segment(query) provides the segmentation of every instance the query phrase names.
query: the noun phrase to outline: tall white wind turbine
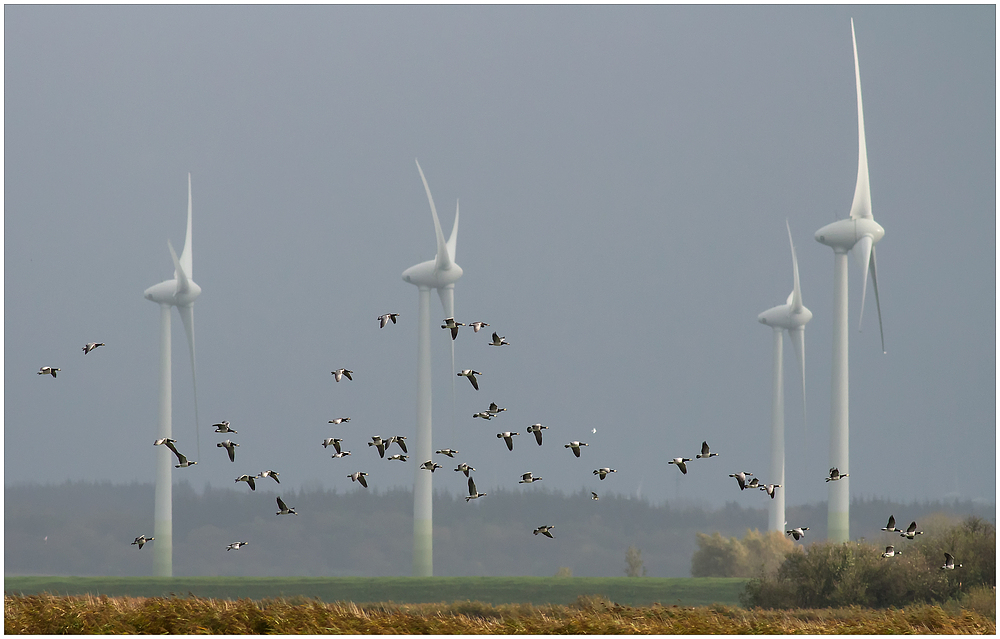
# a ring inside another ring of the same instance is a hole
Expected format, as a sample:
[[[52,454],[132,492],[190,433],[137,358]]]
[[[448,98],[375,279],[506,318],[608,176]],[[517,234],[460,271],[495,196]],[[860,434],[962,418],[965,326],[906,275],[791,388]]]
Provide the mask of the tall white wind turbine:
[[[812,319],[812,313],[803,305],[796,254],[787,220],[786,222],[791,249],[793,269],[793,288],[785,304],[777,306],[759,314],[758,321],[773,328],[773,390],[772,401],[771,462],[770,483],[780,484],[782,489],[774,493],[769,512],[769,530],[783,531],[785,520],[785,493],[787,486],[785,478],[784,429],[784,408],[782,356],[783,332],[788,331],[801,375],[804,419],[806,402],[805,385],[805,351],[804,335],[805,325]]]
[[[417,406],[415,459],[428,460],[432,458],[431,368],[430,353],[430,289],[437,289],[446,317],[454,317],[454,285],[464,272],[455,262],[459,212],[458,205],[450,237],[445,241],[430,189],[418,161],[417,167],[429,201],[436,236],[437,250],[435,258],[408,268],[402,275],[403,280],[418,287],[419,302],[418,309]],[[415,475],[414,496],[414,533],[413,576],[433,576],[432,474],[417,467]],[[454,342],[452,342],[452,372],[454,372]]]
[[[195,349],[193,303],[202,290],[193,280],[192,251],[192,218],[191,177],[188,173],[188,196],[187,227],[184,247],[179,258],[169,240],[167,244],[174,266],[174,278],[148,288],[144,293],[144,297],[159,304],[161,321],[160,334],[160,378],[158,438],[172,438],[171,335],[171,307],[177,307],[186,333],[190,352],[194,390],[196,433],[198,433],[197,388],[195,373]],[[171,467],[174,454],[166,447],[156,447],[156,476],[154,518],[154,571],[156,576],[172,577],[172,488]],[[200,436],[197,445],[200,458]]]
[[[834,249],[833,351],[830,466],[838,468],[841,475],[849,472],[849,389],[848,326],[848,267],[847,252],[853,250],[863,274],[860,322],[863,313],[868,274],[870,273],[876,300],[883,354],[885,350],[877,283],[875,245],[884,237],[884,229],[873,220],[864,125],[861,85],[853,18],[851,22],[856,82],[859,141],[859,155],[856,188],[849,218],[826,225],[815,233],[815,240]],[[829,482],[828,521],[828,536],[831,541],[845,542],[850,539],[849,516],[849,478]]]

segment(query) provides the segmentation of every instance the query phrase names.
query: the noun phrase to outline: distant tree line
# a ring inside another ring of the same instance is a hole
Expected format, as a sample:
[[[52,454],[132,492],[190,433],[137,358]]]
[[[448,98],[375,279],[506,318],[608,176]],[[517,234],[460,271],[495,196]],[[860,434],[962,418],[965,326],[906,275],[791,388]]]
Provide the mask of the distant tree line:
[[[554,576],[557,572],[581,577],[620,576],[629,546],[634,547],[633,570],[654,577],[686,577],[692,573],[692,559],[699,547],[699,532],[730,536],[767,526],[766,507],[750,508],[733,501],[717,509],[654,504],[609,492],[594,502],[588,492],[564,493],[545,489],[526,491],[500,489],[473,503],[445,493],[434,494],[434,571],[441,576]],[[174,575],[342,576],[404,576],[412,574],[412,491],[403,489],[285,490],[269,481],[259,483],[256,490],[206,487],[200,494],[184,481],[174,484]],[[153,534],[153,485],[68,482],[56,485],[5,485],[5,574],[142,576],[152,574],[152,552],[129,545],[136,536]],[[879,500],[855,500],[851,506],[853,530],[878,530],[890,512],[918,519],[933,512],[995,515],[995,507],[964,502],[901,505]],[[825,538],[826,505],[789,507],[789,519],[811,526],[810,537]],[[278,494],[301,515],[276,517],[275,498]],[[541,524],[555,524],[553,540],[531,532]],[[251,542],[238,552],[226,552],[226,544],[239,540]]]

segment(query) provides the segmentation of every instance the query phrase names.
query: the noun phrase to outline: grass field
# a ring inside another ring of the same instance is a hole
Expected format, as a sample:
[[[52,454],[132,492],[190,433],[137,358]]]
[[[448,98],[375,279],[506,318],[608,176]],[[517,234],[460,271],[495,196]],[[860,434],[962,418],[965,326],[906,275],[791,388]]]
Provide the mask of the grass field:
[[[599,596],[624,606],[650,606],[654,604],[688,606],[704,606],[714,604],[737,606],[746,580],[727,578],[664,578],[448,577],[418,578],[411,577],[371,578],[351,577],[329,578],[285,577],[186,577],[164,578],[129,577],[71,577],[5,576],[5,595],[28,595],[46,592],[55,595],[97,595],[138,597],[189,596],[218,599],[252,599],[304,597],[330,602],[418,604],[463,601],[477,601],[493,605],[529,603],[569,605],[582,595]]]

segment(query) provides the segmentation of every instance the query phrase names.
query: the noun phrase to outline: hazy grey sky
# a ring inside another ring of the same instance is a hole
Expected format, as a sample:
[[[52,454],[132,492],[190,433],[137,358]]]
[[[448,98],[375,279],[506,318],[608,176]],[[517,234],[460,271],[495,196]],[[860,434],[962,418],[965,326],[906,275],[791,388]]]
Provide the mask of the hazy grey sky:
[[[551,489],[616,491],[651,498],[763,504],[764,494],[742,495],[727,474],[747,469],[768,480],[772,336],[756,314],[785,300],[793,284],[785,218],[797,244],[804,301],[815,315],[805,332],[809,424],[803,425],[795,362],[785,341],[788,504],[825,500],[829,450],[832,251],[812,239],[816,229],[849,213],[857,171],[857,123],[850,17],[857,28],[874,217],[887,231],[877,253],[887,355],[882,355],[870,282],[862,333],[857,332],[861,271],[850,263],[851,494],[905,499],[996,498],[995,6],[4,6],[5,16],[5,481],[152,481],[157,414],[159,309],[141,294],[174,272],[165,241],[183,247],[187,172],[193,175],[195,280],[204,290],[195,307],[201,434],[200,465],[174,472],[198,485],[233,486],[235,476],[270,468],[281,472],[282,485],[358,489],[346,475],[364,469],[373,487],[410,484],[419,461],[386,462],[364,444],[372,434],[414,436],[417,290],[399,277],[405,268],[435,256],[434,232],[414,158],[421,160],[447,233],[460,197],[456,317],[489,322],[512,346],[487,348],[489,333],[463,330],[456,342],[456,367],[484,371],[479,393],[449,370],[447,333],[433,327],[435,448],[458,448],[462,454],[435,477],[435,488],[466,492],[465,479],[450,469],[462,459],[477,467],[479,490],[517,486],[518,474],[531,470]],[[173,312],[174,434],[182,451],[197,459],[189,359],[181,323]],[[208,425],[225,418],[239,431],[236,463],[229,462]],[[704,438],[722,455],[681,475],[666,460],[696,453]],[[496,432],[548,424],[541,449],[522,433],[509,453]],[[333,461],[320,442],[341,436],[353,456]],[[489,423],[471,417],[493,400],[510,410]],[[574,438],[591,443],[579,460],[561,445]],[[378,329],[378,314],[401,312],[399,325]],[[331,369],[354,369],[355,381],[334,383]],[[63,368],[58,380],[34,374],[42,364]],[[601,483],[591,472],[603,465],[620,471]],[[79,348],[91,340],[108,344],[85,357]],[[326,420],[346,414],[351,424],[333,428]],[[434,296],[432,323],[444,317]]]

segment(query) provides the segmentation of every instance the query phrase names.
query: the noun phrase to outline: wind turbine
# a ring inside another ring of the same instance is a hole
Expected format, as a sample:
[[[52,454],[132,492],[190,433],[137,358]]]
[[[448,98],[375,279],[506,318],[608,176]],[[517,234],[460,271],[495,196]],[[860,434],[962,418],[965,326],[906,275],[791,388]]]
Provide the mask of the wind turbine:
[[[433,219],[437,244],[436,258],[408,268],[402,273],[402,279],[418,287],[419,302],[418,306],[417,409],[415,451],[415,459],[427,460],[432,458],[431,377],[430,346],[430,288],[436,289],[447,317],[454,317],[454,285],[464,272],[455,262],[459,209],[456,203],[456,213],[450,237],[445,241],[430,189],[418,161],[417,167],[427,195]],[[414,490],[414,533],[413,576],[433,576],[432,473],[423,472],[417,467]],[[451,340],[452,373],[454,371],[454,341]]]
[[[785,519],[785,481],[783,373],[782,364],[783,331],[787,330],[794,350],[801,374],[804,418],[806,405],[804,360],[805,356],[804,332],[805,326],[812,318],[812,313],[803,305],[796,254],[787,219],[786,222],[792,254],[793,272],[793,288],[785,304],[774,307],[759,314],[758,321],[773,328],[773,376],[771,453],[771,482],[782,485],[782,490],[774,493],[769,514],[769,530],[783,531]]]
[[[883,354],[885,350],[877,283],[875,245],[884,237],[884,229],[873,220],[864,126],[861,85],[853,18],[851,22],[856,81],[859,141],[859,155],[856,188],[849,218],[826,225],[815,233],[815,240],[834,249],[833,351],[830,466],[839,468],[841,474],[849,473],[849,395],[848,320],[848,268],[847,253],[852,250],[863,271],[860,323],[863,313],[868,274],[871,274],[878,313]],[[845,542],[850,539],[849,520],[849,480],[829,481],[828,520],[828,536],[832,541]]]
[[[144,298],[160,304],[160,378],[158,438],[172,437],[171,337],[171,307],[177,307],[186,333],[190,351],[194,389],[196,433],[198,433],[197,388],[195,373],[195,353],[193,303],[201,292],[201,288],[193,281],[192,252],[192,218],[191,177],[188,173],[188,194],[187,227],[184,247],[179,259],[169,239],[167,243],[174,266],[174,278],[152,286],[144,291]],[[172,480],[171,476],[172,452],[165,447],[157,447],[154,519],[154,535],[158,543],[154,548],[154,571],[157,576],[172,576]],[[200,434],[198,438],[198,455],[200,459]]]

